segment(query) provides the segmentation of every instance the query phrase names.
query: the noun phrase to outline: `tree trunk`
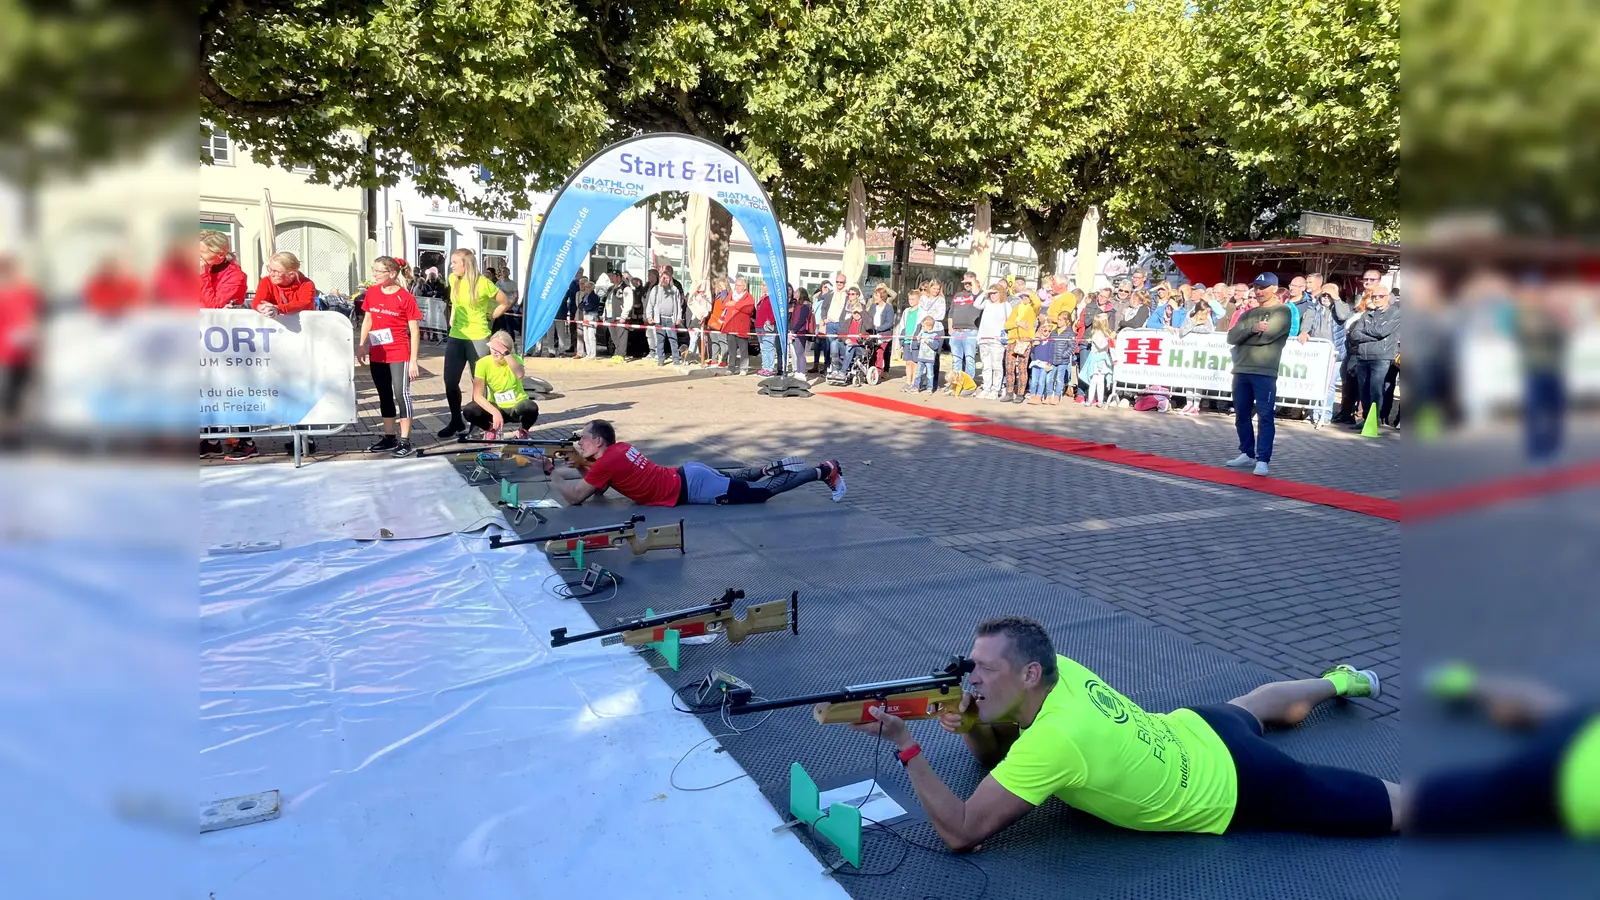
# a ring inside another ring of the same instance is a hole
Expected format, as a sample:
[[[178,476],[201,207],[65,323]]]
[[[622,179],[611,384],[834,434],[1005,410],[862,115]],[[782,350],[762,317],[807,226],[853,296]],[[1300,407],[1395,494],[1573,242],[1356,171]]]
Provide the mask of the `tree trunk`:
[[[732,213],[722,205],[713,200],[709,200],[709,251],[708,256],[710,277],[732,277],[729,267],[729,256],[733,222]]]

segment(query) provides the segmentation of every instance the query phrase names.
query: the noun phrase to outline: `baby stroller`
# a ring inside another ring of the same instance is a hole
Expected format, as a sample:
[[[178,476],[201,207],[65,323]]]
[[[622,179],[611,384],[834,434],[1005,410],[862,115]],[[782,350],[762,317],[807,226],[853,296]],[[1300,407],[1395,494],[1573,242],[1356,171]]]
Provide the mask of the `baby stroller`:
[[[863,341],[847,371],[841,368],[830,368],[826,378],[827,384],[843,386],[876,385],[880,382],[882,345],[876,335],[863,336]],[[848,346],[845,354],[850,355]]]

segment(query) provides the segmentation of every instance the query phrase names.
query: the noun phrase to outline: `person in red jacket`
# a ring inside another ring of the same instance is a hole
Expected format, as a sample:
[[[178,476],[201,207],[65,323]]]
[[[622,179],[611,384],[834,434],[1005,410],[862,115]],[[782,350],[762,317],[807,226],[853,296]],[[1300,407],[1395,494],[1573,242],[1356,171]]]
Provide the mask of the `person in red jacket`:
[[[109,256],[102,263],[82,289],[85,305],[89,311],[108,317],[118,315],[142,305],[144,301],[144,288],[119,256]]]
[[[248,287],[245,274],[232,255],[229,237],[217,231],[203,230],[199,236],[201,308],[243,308]]]
[[[300,262],[294,254],[287,252],[280,252],[271,257],[267,265],[267,274],[259,282],[252,304],[256,311],[267,317],[292,314],[315,309],[316,292],[313,282],[300,273]]]
[[[769,295],[764,293],[757,303],[754,319],[754,327],[759,336],[761,355],[761,367],[758,374],[765,377],[775,374],[776,358],[776,326],[777,322],[772,302]]]
[[[747,279],[741,277],[736,279],[731,297],[725,306],[722,324],[722,330],[727,336],[731,348],[727,363],[730,374],[737,368],[742,375],[754,374],[750,366],[748,341],[755,312],[755,301],[748,289]]]
[[[20,414],[24,390],[34,369],[37,332],[42,304],[39,291],[23,276],[13,257],[0,255],[0,440],[7,441],[20,432]]]
[[[194,302],[199,289],[191,254],[191,245],[186,239],[173,244],[163,259],[157,265],[152,278],[150,297],[157,306],[170,307],[187,307]]]

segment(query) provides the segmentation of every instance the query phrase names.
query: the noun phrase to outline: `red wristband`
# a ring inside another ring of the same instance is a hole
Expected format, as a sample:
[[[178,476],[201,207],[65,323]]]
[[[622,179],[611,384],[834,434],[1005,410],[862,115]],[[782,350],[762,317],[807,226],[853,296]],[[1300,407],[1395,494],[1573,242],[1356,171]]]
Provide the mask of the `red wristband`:
[[[908,765],[910,761],[922,753],[922,749],[919,744],[913,743],[911,746],[898,752],[897,756],[902,766]]]

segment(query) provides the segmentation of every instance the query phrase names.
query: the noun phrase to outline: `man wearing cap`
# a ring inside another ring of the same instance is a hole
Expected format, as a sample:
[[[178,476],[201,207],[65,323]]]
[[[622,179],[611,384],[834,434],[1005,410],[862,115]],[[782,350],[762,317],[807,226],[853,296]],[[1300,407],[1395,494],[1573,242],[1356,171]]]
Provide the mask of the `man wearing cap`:
[[[1320,275],[1307,275],[1308,290],[1312,292],[1309,299],[1296,304],[1300,311],[1301,327],[1297,338],[1302,344],[1313,338],[1331,341],[1334,351],[1330,359],[1329,380],[1324,408],[1312,411],[1313,427],[1319,428],[1329,423],[1333,415],[1334,392],[1338,374],[1345,359],[1346,347],[1346,331],[1344,323],[1354,314],[1351,306],[1340,298],[1338,286],[1332,283],[1324,284]]]
[[[1227,341],[1233,348],[1233,401],[1240,454],[1225,465],[1236,468],[1253,467],[1254,475],[1268,475],[1275,428],[1276,389],[1280,360],[1291,329],[1291,316],[1278,291],[1278,279],[1273,273],[1261,273],[1253,283],[1260,305],[1240,313],[1236,323],[1227,331]],[[1253,406],[1258,426],[1252,429],[1251,416]]]

